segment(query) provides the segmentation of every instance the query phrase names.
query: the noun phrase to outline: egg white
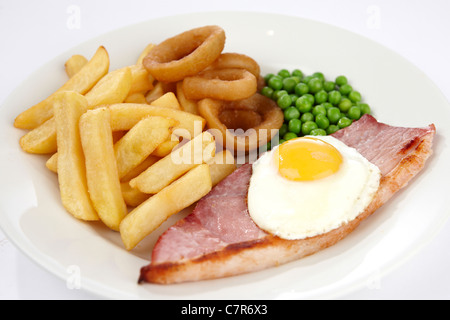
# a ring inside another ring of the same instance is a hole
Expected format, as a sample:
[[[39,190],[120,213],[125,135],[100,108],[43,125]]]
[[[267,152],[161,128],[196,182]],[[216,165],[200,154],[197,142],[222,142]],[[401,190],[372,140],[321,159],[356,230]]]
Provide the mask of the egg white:
[[[341,153],[343,160],[339,170],[335,174],[316,181],[291,181],[280,175],[274,155],[275,149],[262,155],[260,159],[253,164],[253,170],[248,195],[248,206],[250,215],[254,222],[262,229],[281,238],[292,240],[311,237],[329,232],[356,218],[371,202],[379,187],[381,175],[379,168],[371,163],[355,149],[330,136],[316,137],[332,145]]]

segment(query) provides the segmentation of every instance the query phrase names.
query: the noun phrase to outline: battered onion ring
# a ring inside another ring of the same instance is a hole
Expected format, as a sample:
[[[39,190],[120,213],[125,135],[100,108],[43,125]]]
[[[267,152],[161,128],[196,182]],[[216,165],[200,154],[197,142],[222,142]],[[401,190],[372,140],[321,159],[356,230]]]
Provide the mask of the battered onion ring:
[[[206,99],[199,101],[198,108],[199,113],[207,122],[208,128],[217,130],[221,133],[219,138],[214,132],[210,132],[216,137],[216,141],[222,142],[224,147],[238,151],[242,151],[249,152],[269,143],[284,123],[284,114],[274,101],[258,93],[249,98],[238,101],[225,101]],[[232,130],[241,129],[246,133],[241,135],[233,134]]]
[[[224,30],[217,26],[206,26],[187,31],[164,41],[152,49],[148,55],[144,58],[143,63],[145,67],[153,77],[162,82],[176,82],[200,72],[206,68],[216,60],[224,49],[226,36]]]
[[[219,57],[208,69],[224,69],[235,68],[244,69],[250,72],[257,78],[260,76],[260,67],[258,63],[252,58],[246,55],[237,53],[222,53]]]
[[[248,98],[255,94],[257,90],[257,78],[251,73],[244,69],[214,69],[205,71],[193,77],[188,77],[183,80],[183,90],[187,98],[191,100],[199,100],[207,98],[229,101],[240,100]]]

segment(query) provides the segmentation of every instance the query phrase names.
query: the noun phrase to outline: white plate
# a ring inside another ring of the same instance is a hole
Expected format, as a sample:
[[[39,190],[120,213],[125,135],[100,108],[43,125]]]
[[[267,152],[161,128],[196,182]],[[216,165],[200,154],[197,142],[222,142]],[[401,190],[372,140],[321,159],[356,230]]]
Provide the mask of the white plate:
[[[445,185],[450,179],[447,165],[450,161],[448,142],[450,111],[448,102],[430,80],[410,63],[391,51],[363,37],[329,25],[293,17],[256,13],[221,12],[184,15],[153,20],[118,30],[91,40],[54,59],[36,71],[15,90],[0,108],[0,167],[3,182],[0,186],[0,226],[13,243],[41,266],[61,278],[70,287],[77,286],[106,298],[145,299],[235,299],[334,298],[364,286],[376,285],[380,278],[410,257],[434,237],[448,218],[450,205]],[[29,155],[21,151],[18,142],[24,132],[13,127],[14,118],[22,111],[48,96],[67,79],[62,67],[67,58],[78,53],[90,57],[100,45],[104,45],[110,53],[112,69],[133,64],[142,49],[150,42],[156,43],[188,29],[209,24],[218,24],[226,30],[227,40],[225,51],[245,53],[255,58],[261,65],[263,73],[274,72],[282,68],[301,68],[306,74],[321,70],[329,79],[344,73],[370,106],[379,120],[393,125],[419,127],[435,122],[438,132],[434,147],[435,153],[424,170],[413,182],[348,237],[335,246],[308,258],[275,268],[247,275],[204,282],[165,286],[136,284],[140,268],[148,264],[152,246],[157,237],[173,220],[166,224],[131,253],[124,250],[119,235],[106,229],[99,223],[83,223],[72,218],[61,206],[56,176],[45,168],[46,157]]]

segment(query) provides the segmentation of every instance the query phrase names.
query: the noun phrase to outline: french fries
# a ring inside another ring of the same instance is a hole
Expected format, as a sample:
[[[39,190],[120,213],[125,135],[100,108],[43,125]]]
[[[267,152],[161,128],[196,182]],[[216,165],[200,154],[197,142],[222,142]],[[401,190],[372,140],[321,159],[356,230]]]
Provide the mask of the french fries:
[[[138,57],[137,62],[136,64],[141,65],[142,65],[144,59],[156,45],[151,43],[149,44],[148,44]]]
[[[206,125],[205,119],[197,115],[170,108],[152,106],[145,104],[137,104],[123,103],[121,104],[114,104],[109,106],[111,113],[111,124],[113,131],[124,131],[129,130],[142,119],[149,116],[158,116],[171,118],[178,121],[179,123],[174,129],[178,136],[192,138],[201,133]]]
[[[204,196],[218,183],[235,169],[234,159],[229,151],[217,151],[213,135],[205,131],[206,121],[196,113],[196,103],[186,99],[176,84],[166,84],[155,81],[142,64],[144,58],[155,45],[149,44],[140,55],[135,64],[109,72],[110,62],[108,51],[100,46],[90,61],[81,55],[72,55],[64,65],[69,80],[45,100],[19,114],[14,123],[17,128],[29,131],[20,139],[20,146],[26,152],[34,154],[49,154],[46,167],[57,174],[61,203],[69,214],[82,221],[100,221],[111,230],[119,232],[126,249],[131,250],[145,237],[152,232],[171,216],[190,206]]]
[[[184,94],[183,90],[182,81],[178,82],[176,87],[177,97],[179,101],[181,109],[181,110],[185,111],[189,113],[198,115],[198,106],[196,101],[187,99]]]
[[[137,177],[130,181],[130,185],[144,193],[155,194],[159,192],[175,180],[196,166],[211,160],[215,154],[215,144],[213,136],[207,132],[203,132],[203,133],[170,154],[153,165]]]
[[[98,106],[123,102],[129,94],[132,84],[132,74],[130,68],[127,67],[110,72],[106,75],[85,95],[88,101],[89,108],[92,109]]]
[[[153,80],[149,75],[147,70],[141,65],[134,65],[129,67],[132,77],[132,83],[131,87],[129,91],[129,94],[133,94],[135,93],[148,91],[152,89],[153,89]]]
[[[125,217],[120,225],[120,232],[122,240],[127,250],[132,250],[138,243],[155,230],[165,221],[171,216],[190,206],[210,192],[212,185],[209,167],[206,163],[196,167],[158,193],[154,195],[144,202]]]
[[[113,230],[119,230],[119,225],[122,220],[128,213],[126,205],[123,198],[119,179],[110,123],[110,112],[108,108],[99,108],[94,110],[90,110],[81,116],[80,123],[80,132],[83,150],[85,155],[86,173],[89,193],[94,206],[100,218],[107,226]]]
[[[208,161],[207,160],[207,164],[209,164],[212,183],[213,187],[219,183],[229,175],[236,170],[237,166],[236,166],[234,158],[232,154],[229,150],[223,150],[216,154],[215,157]]]
[[[162,143],[156,148],[152,154],[154,156],[162,158],[166,156],[172,152],[179,144],[180,143],[178,139],[174,138],[176,139],[172,140],[172,136],[171,138],[167,140]]]
[[[150,196],[152,195],[143,193],[136,189],[131,187],[128,182],[122,182],[121,185],[123,198],[124,198],[125,203],[131,207],[137,207],[149,198],[152,197]]]
[[[147,102],[144,93],[140,92],[136,92],[131,94],[126,98],[124,102],[127,103],[131,103],[146,104]]]
[[[131,86],[131,72],[128,68],[124,68],[109,73],[100,80],[85,96],[88,102],[88,108],[92,109],[102,105],[122,102],[127,96]],[[56,140],[56,129],[53,117],[52,117],[41,125],[27,133],[26,135],[21,138],[20,144],[23,150],[29,153],[40,154],[50,154],[55,153],[57,149]],[[53,106],[53,102],[48,102],[49,105]],[[53,96],[50,100],[53,101]]]
[[[115,144],[114,148],[120,180],[121,179],[141,163],[162,143],[167,140],[171,133],[173,128],[178,122],[170,118],[156,117],[149,117],[143,119],[137,124],[121,139]]]
[[[53,115],[51,118],[42,124],[38,127],[30,131],[20,139],[20,145],[22,149],[28,153],[35,154],[54,154],[57,150],[56,125]],[[53,107],[53,100],[50,105]]]
[[[57,130],[58,150],[58,157],[57,168],[60,192],[62,202],[67,211],[80,220],[92,221],[100,220],[92,203],[88,191],[84,155],[81,143],[79,127],[79,122],[81,115],[87,111],[88,106],[85,97],[75,92],[63,92],[55,95],[54,110],[54,116]]]
[[[72,77],[59,89],[55,92],[69,91],[73,91],[84,94],[90,90],[109,70],[110,61],[108,53],[104,47],[99,47],[92,59],[76,74]],[[39,126],[48,120],[53,116],[53,110],[52,95],[46,99],[23,112],[16,118],[14,124],[16,128],[31,130]]]
[[[149,104],[152,106],[162,107],[175,109],[177,110],[181,110],[180,104],[176,96],[173,92],[168,92],[157,99],[151,103]]]
[[[74,55],[66,61],[65,66],[65,71],[69,78],[71,78],[83,68],[88,62],[87,58],[81,55]]]

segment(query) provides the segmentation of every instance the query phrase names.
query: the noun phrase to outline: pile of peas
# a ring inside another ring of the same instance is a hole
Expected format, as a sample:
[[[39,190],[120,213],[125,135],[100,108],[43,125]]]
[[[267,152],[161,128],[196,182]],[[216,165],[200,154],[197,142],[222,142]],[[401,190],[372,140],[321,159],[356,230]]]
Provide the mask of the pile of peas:
[[[372,113],[369,105],[362,102],[361,94],[352,87],[345,76],[339,76],[333,81],[326,80],[324,74],[319,72],[306,76],[298,69],[291,71],[283,69],[276,74],[269,74],[264,77],[266,85],[260,93],[274,100],[283,111],[285,121],[279,132],[280,143],[299,137],[307,135],[329,135],[352,124],[353,121],[359,120],[362,115]]]

